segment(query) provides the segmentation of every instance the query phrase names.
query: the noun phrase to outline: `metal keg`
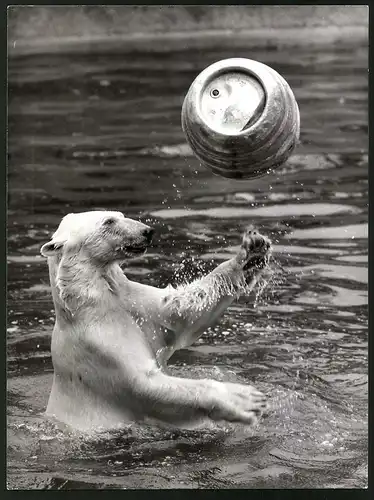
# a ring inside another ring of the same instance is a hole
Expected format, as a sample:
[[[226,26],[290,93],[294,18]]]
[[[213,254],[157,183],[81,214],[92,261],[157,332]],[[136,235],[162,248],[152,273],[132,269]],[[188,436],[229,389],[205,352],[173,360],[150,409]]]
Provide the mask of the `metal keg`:
[[[214,63],[201,72],[192,83],[184,100],[182,111],[182,126],[188,142],[197,158],[214,173],[228,178],[241,179],[256,178],[274,170],[288,159],[298,142],[300,130],[300,119],[298,106],[291,88],[282,76],[265,64],[245,58],[231,58]]]

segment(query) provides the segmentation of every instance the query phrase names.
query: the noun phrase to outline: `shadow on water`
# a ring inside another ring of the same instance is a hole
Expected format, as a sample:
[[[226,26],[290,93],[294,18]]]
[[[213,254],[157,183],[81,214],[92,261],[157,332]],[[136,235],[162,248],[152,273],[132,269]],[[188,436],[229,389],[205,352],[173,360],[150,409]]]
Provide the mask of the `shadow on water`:
[[[134,54],[117,49],[92,53],[86,46],[71,53],[13,56],[9,61],[8,362],[8,487],[50,489],[117,488],[221,488],[366,487],[367,481],[367,309],[367,44],[349,46],[350,40],[323,48],[293,48],[291,62],[287,51],[236,44],[234,55],[228,38],[220,46],[197,50],[149,51],[145,47]],[[88,437],[75,434],[43,419],[52,376],[50,339],[54,318],[46,263],[38,251],[66,212],[102,207],[114,208],[153,224],[157,230],[154,246],[147,254],[128,263],[128,277],[157,286],[197,276],[235,253],[243,227],[253,223],[274,241],[274,254],[271,278],[260,286],[262,292],[232,306],[217,327],[209,329],[192,348],[175,353],[170,369],[178,375],[250,382],[269,394],[270,410],[255,429],[225,426],[199,431],[170,431],[135,425],[116,433]],[[235,55],[261,60],[281,72],[291,84],[300,105],[302,124],[301,145],[287,164],[270,177],[240,182],[216,177],[199,165],[186,146],[179,119],[183,97],[196,74],[210,62]]]

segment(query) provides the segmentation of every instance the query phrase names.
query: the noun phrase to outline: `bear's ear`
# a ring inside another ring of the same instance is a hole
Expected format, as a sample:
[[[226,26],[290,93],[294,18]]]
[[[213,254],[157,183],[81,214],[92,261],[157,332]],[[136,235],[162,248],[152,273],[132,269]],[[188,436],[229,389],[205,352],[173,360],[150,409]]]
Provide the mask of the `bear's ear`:
[[[65,244],[62,242],[58,242],[51,240],[50,242],[46,243],[41,247],[40,252],[44,257],[54,256],[63,246]]]

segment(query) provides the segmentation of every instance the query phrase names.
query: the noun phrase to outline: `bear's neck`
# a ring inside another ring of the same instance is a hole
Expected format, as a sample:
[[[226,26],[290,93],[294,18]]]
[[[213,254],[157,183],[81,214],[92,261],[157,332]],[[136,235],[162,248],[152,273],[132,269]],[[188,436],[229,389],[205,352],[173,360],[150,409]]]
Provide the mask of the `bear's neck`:
[[[61,314],[65,317],[67,313],[73,315],[85,306],[98,306],[111,296],[118,294],[120,285],[124,286],[127,281],[126,277],[117,263],[112,263],[104,267],[99,267],[93,263],[89,259],[79,258],[76,256],[63,255],[62,257],[48,257],[50,279],[56,315]]]

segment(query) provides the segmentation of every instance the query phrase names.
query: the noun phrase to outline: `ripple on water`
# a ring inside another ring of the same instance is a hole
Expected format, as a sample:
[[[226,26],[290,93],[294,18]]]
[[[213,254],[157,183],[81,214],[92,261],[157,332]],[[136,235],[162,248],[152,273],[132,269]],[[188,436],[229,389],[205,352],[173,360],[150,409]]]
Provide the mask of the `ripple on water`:
[[[346,205],[316,203],[306,204],[301,203],[297,204],[273,205],[255,208],[232,207],[221,207],[202,209],[199,210],[186,208],[171,209],[152,211],[151,215],[158,218],[173,219],[186,217],[199,216],[210,217],[222,219],[231,218],[256,217],[279,217],[307,215],[314,216],[320,216],[340,214],[358,214],[362,211],[358,207]]]
[[[301,271],[303,276],[307,276],[312,274],[327,278],[331,278],[337,280],[345,280],[358,283],[367,284],[368,282],[368,269],[365,267],[344,266],[329,264],[315,264],[315,265],[299,267],[291,267],[287,269],[292,273],[297,273]]]
[[[321,293],[317,294],[310,292],[305,292],[300,294],[294,300],[297,304],[320,305],[322,300],[325,306],[330,305],[341,307],[354,307],[367,305],[368,301],[368,297],[366,292],[328,285],[325,285],[332,289],[332,294]]]
[[[307,229],[297,229],[288,234],[287,237],[297,240],[300,239],[306,239],[310,240],[317,239],[322,239],[326,240],[333,239],[355,239],[361,238],[368,239],[368,223],[362,223],[364,224],[348,225],[337,227],[323,227]]]
[[[358,255],[345,255],[336,257],[337,260],[346,261],[346,262],[363,263],[367,264],[368,262],[368,255],[360,255],[356,254]]]
[[[311,246],[286,245],[281,245],[275,244],[272,247],[274,253],[287,254],[287,255],[294,254],[308,254],[315,255],[316,253],[321,254],[325,254],[336,255],[343,252],[338,250],[325,248],[321,247]]]

